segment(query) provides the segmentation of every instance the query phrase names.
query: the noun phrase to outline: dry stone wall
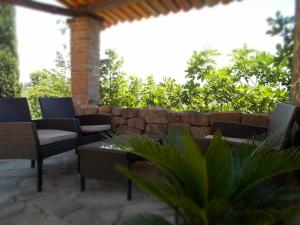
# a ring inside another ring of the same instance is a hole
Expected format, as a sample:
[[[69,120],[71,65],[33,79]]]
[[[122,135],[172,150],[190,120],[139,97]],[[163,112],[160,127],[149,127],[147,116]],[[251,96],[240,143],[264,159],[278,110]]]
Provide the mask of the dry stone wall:
[[[166,134],[171,127],[179,127],[188,131],[195,137],[199,137],[207,135],[210,133],[212,124],[217,121],[223,121],[241,123],[263,126],[267,126],[269,122],[269,116],[260,114],[246,114],[238,112],[224,112],[212,113],[190,112],[175,112],[168,110],[156,108],[149,109],[125,108],[103,106],[99,107],[83,107],[77,108],[77,114],[107,114],[112,116],[112,125],[116,132],[126,134],[136,133],[137,134],[158,135],[158,130]]]

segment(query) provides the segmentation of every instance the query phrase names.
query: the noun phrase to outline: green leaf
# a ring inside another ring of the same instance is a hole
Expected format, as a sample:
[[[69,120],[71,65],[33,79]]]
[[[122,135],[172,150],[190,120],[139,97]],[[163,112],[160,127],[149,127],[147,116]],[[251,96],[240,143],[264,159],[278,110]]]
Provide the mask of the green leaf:
[[[209,199],[228,198],[230,192],[228,191],[232,188],[233,174],[233,170],[234,166],[231,151],[226,143],[222,139],[220,131],[217,131],[211,141],[206,155],[206,158],[208,177]]]
[[[179,171],[180,177],[184,185],[185,193],[191,198],[198,204],[203,208],[207,204],[208,192],[208,179],[207,175],[206,162],[204,157],[199,149],[199,147],[191,135],[185,132],[182,137],[184,150],[182,152],[182,157],[180,160],[180,166]]]
[[[117,169],[131,179],[135,184],[148,193],[153,196],[157,198],[163,202],[169,205],[171,208],[176,209],[177,207],[177,202],[179,198],[178,194],[172,185],[161,179],[150,178],[140,175],[139,175],[133,171],[123,166],[117,166]]]

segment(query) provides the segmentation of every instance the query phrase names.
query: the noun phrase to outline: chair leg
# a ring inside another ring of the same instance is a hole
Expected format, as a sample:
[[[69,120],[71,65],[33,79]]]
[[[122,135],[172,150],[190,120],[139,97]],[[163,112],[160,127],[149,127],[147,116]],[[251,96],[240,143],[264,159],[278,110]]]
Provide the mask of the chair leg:
[[[80,156],[78,152],[77,157],[78,157],[77,164],[78,173],[80,173]]]
[[[128,178],[127,185],[127,199],[129,202],[132,198],[132,182],[130,178]],[[128,169],[131,169],[131,162],[128,162]]]
[[[31,168],[35,168],[35,160],[31,160]]]
[[[81,191],[85,191],[85,177],[84,176],[80,176],[81,182]]]
[[[128,178],[127,194],[127,199],[129,202],[132,198],[132,182],[130,178]]]
[[[37,177],[38,175],[37,179],[38,177],[37,182],[37,191],[40,192],[42,191],[43,177],[43,173],[42,169],[43,165],[43,161],[42,159],[38,159],[37,162],[37,174],[38,172]]]

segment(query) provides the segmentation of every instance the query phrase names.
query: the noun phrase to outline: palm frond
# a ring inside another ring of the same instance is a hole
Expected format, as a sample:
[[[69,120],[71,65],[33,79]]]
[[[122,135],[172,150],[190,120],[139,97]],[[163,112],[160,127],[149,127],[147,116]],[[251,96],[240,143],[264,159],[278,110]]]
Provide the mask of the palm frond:
[[[199,146],[195,142],[191,135],[185,132],[182,138],[184,151],[182,153],[182,157],[179,163],[180,163],[179,173],[182,180],[184,186],[185,194],[191,198],[196,202],[202,207],[205,207],[208,197],[208,179],[207,175],[206,162],[204,157],[199,150]]]
[[[234,169],[235,173],[238,173],[247,160],[251,157],[252,153],[254,152],[257,147],[257,146],[261,144],[265,138],[265,136],[259,136],[254,136],[246,141],[247,142],[239,145],[235,145],[232,149],[232,153],[234,160],[233,159],[234,165]]]
[[[275,176],[300,169],[300,151],[297,149],[290,149],[288,150],[283,150],[263,151],[263,154],[257,155],[249,160],[241,170],[239,176],[237,176],[235,181],[236,189],[233,194],[234,198],[239,198],[244,195],[250,190],[266,180]]]
[[[139,187],[149,194],[165,203],[170,207],[175,210],[176,209],[178,204],[177,202],[179,198],[179,195],[177,191],[172,184],[169,184],[166,180],[160,179],[149,178],[141,175],[139,175],[133,171],[123,166],[117,165],[117,169],[128,177]]]
[[[185,195],[181,195],[178,201],[178,204],[179,208],[177,211],[181,216],[185,225],[192,225],[196,224],[201,225],[207,225],[209,220],[208,221],[207,215],[205,209],[201,208],[194,200]]]
[[[300,187],[292,185],[287,185],[283,186],[278,184],[274,182],[270,183],[271,182],[265,182],[248,192],[246,196],[245,196],[237,202],[235,203],[237,208],[261,208],[259,209],[268,208],[276,208],[279,210],[298,203],[300,196]]]
[[[242,211],[231,211],[226,218],[224,224],[229,225],[235,224],[238,225],[273,225],[280,218],[279,214],[272,209],[266,210],[268,209],[249,208],[247,208]]]
[[[179,165],[181,157],[180,153],[174,146],[167,143],[163,145],[161,143],[146,136],[136,135],[121,135],[114,137],[111,141],[115,144],[122,149],[129,151],[151,162],[172,182],[173,182],[176,187],[180,188],[181,184],[177,184],[181,181],[180,175],[178,171],[179,169]]]
[[[209,198],[212,199],[225,198],[225,199],[229,197],[229,191],[232,187],[233,175],[233,171],[234,167],[232,155],[230,150],[227,144],[222,139],[220,131],[216,133],[211,141],[206,155],[206,159],[208,176]]]
[[[240,225],[269,225],[289,215],[298,209],[300,190],[285,184],[273,182],[277,175],[300,169],[300,149],[278,150],[278,141],[282,140],[277,135],[273,135],[264,140],[259,137],[252,138],[244,145],[240,145],[230,150],[218,132],[214,137],[206,153],[202,153],[192,136],[184,131],[170,129],[169,135],[163,135],[160,141],[139,135],[123,135],[113,138],[112,142],[124,150],[135,154],[146,159],[161,172],[162,177],[149,177],[140,175],[124,167],[117,167],[120,171],[130,178],[141,188],[151,195],[166,203],[186,225],[205,225],[209,224]],[[159,219],[155,223],[156,216],[147,218],[135,217],[139,219],[122,225],[133,224],[137,220],[139,225],[159,224],[166,225],[170,223]]]
[[[207,175],[205,159],[199,150],[199,148],[190,134],[180,132],[174,132],[174,136],[180,137],[177,134],[183,134],[178,142],[174,143],[173,144],[172,139],[166,139],[161,143],[144,136],[132,135],[122,135],[114,138],[113,142],[117,144],[120,148],[127,149],[131,152],[144,158],[150,161],[155,165],[176,188],[178,192],[184,191],[188,196],[192,197],[195,201],[204,206],[207,199]],[[189,167],[189,170],[185,169]],[[176,145],[180,143],[179,146]]]

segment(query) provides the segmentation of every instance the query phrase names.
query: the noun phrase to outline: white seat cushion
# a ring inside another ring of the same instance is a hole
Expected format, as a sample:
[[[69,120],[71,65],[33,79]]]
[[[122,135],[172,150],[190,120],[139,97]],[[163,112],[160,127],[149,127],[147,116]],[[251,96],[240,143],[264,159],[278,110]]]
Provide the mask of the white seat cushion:
[[[233,143],[237,143],[241,144],[243,143],[247,143],[247,139],[236,138],[232,137],[226,137],[222,136],[222,139],[229,142]],[[203,138],[212,139],[213,137],[213,135],[208,135]]]
[[[41,145],[45,145],[54,143],[70,139],[77,138],[77,133],[68,131],[61,130],[43,129],[42,129],[37,130],[37,131],[39,139]]]
[[[81,126],[81,130],[84,134],[85,133],[100,132],[109,130],[111,129],[111,125],[107,124],[105,125],[85,125]]]

